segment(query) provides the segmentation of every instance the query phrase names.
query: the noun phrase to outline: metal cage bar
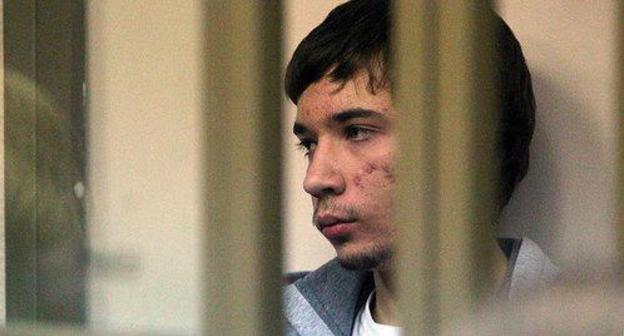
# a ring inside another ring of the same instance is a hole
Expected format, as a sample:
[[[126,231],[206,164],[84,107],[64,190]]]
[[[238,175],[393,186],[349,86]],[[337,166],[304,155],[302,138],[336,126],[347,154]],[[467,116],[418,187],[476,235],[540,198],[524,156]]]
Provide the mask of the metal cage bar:
[[[398,240],[400,259],[398,263],[399,286],[403,319],[407,334],[437,334],[450,325],[458,315],[467,314],[474,310],[478,298],[482,299],[482,289],[489,287],[489,256],[495,243],[492,225],[494,218],[493,196],[496,167],[493,160],[496,120],[492,95],[494,81],[492,67],[493,36],[487,32],[491,25],[487,23],[487,1],[443,1],[436,3],[425,1],[398,1],[395,13],[397,19],[395,69],[397,80],[396,105],[399,112],[399,177],[397,206]]]
[[[624,277],[624,248],[624,21],[624,0],[620,0],[617,5],[619,13],[617,22],[618,26],[618,63],[619,71],[617,100],[618,104],[617,118],[619,129],[619,147],[618,151],[619,157],[619,173],[618,177],[619,181],[618,196],[619,203],[618,208],[619,216],[617,217],[616,230],[618,237],[618,264],[622,277]]]
[[[205,136],[207,154],[205,158],[207,214],[206,244],[205,248],[207,297],[205,303],[205,330],[208,335],[277,335],[281,333],[281,263],[280,134],[281,2],[277,0],[265,1],[224,1],[214,0],[205,2],[206,21],[205,64],[206,105]]]
[[[436,104],[435,100],[436,84],[435,78],[437,41],[436,36],[436,9],[432,1],[396,1],[394,9],[395,39],[394,70],[396,74],[395,105],[398,112],[397,130],[399,134],[399,154],[397,166],[397,196],[395,213],[398,230],[397,240],[398,248],[397,269],[401,311],[405,333],[409,335],[432,335],[436,333],[439,320],[437,294],[437,214],[432,198],[425,197],[426,193],[433,196],[437,194],[434,182],[436,178],[435,142]]]
[[[497,248],[493,225],[495,221],[493,201],[495,182],[498,182],[498,170],[494,158],[495,150],[494,133],[497,121],[492,94],[494,88],[493,67],[489,66],[493,53],[493,36],[486,33],[492,25],[488,23],[487,5],[486,1],[441,1],[440,6],[440,33],[438,111],[439,118],[438,151],[439,173],[438,207],[439,217],[439,281],[440,313],[442,322],[445,326],[459,314],[470,313],[491,287],[490,254]]]

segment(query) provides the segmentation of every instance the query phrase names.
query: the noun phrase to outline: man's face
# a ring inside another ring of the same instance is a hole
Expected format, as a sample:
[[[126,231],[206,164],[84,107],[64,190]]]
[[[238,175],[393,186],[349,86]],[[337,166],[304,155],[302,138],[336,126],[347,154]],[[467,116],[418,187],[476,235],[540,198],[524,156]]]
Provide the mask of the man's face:
[[[340,262],[347,267],[359,269],[385,268],[391,254],[391,246],[394,229],[392,222],[392,193],[394,180],[393,169],[394,137],[393,129],[394,113],[391,101],[391,95],[388,89],[377,89],[373,95],[368,86],[369,76],[365,73],[359,73],[354,79],[345,83],[333,82],[325,77],[309,86],[300,97],[294,131],[308,155],[308,166],[304,184],[304,190],[312,196],[314,208],[314,224],[335,247]]]

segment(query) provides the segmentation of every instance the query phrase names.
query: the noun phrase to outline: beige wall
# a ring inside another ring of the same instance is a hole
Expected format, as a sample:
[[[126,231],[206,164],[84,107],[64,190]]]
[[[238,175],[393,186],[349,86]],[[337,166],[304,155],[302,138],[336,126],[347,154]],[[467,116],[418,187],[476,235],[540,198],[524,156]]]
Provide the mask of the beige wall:
[[[614,212],[616,148],[616,64],[615,60],[616,36],[616,1],[551,1],[531,0],[517,1],[501,1],[501,12],[517,35],[523,46],[531,69],[538,107],[537,124],[532,151],[533,159],[528,177],[521,186],[502,219],[506,231],[527,234],[546,248],[560,265],[588,267],[597,262],[608,263],[614,252],[614,240],[612,227]]]
[[[89,237],[94,256],[89,297],[89,315],[93,326],[99,329],[157,331],[167,334],[186,334],[198,326],[200,303],[200,257],[201,251],[199,166],[200,112],[200,81],[201,13],[198,1],[154,0],[128,1],[99,1],[88,1],[88,94],[89,98],[88,201]]]

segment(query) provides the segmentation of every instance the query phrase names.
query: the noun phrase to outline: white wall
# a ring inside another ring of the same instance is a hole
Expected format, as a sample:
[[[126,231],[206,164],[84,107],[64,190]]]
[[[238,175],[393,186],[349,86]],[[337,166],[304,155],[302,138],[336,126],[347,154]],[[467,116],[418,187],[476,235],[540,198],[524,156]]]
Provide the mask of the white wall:
[[[200,301],[201,208],[199,163],[200,115],[201,14],[199,1],[154,0],[120,1],[98,1],[88,1],[88,89],[89,101],[88,142],[88,211],[89,237],[94,256],[89,293],[89,314],[92,326],[98,329],[156,331],[168,334],[185,334],[198,328]]]
[[[615,0],[595,1],[575,1],[507,0],[501,2],[501,13],[514,31],[523,46],[532,73],[538,108],[536,132],[532,149],[533,158],[528,177],[521,186],[503,217],[505,231],[525,233],[544,246],[561,265],[588,268],[592,265],[610,263],[614,254],[614,213],[616,149],[616,17],[618,13]]]

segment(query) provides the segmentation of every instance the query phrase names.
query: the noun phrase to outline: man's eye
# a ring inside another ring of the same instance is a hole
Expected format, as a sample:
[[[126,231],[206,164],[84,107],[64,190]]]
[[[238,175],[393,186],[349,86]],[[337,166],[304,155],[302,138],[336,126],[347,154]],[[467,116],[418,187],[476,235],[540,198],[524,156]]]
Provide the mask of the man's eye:
[[[367,128],[361,127],[362,126],[350,125],[352,126],[348,126],[345,130],[345,134],[347,138],[352,140],[359,141],[368,139],[373,131]]]
[[[305,156],[309,156],[314,150],[316,146],[316,142],[310,139],[302,139],[297,145],[298,148],[303,151]]]

